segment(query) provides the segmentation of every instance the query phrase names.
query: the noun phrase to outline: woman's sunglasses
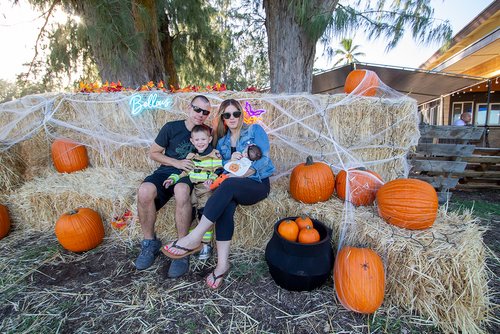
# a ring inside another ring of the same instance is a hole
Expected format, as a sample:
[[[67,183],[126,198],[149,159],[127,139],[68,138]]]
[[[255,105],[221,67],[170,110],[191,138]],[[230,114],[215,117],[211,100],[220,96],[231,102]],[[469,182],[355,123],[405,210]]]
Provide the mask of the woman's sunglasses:
[[[228,119],[233,115],[234,118],[239,118],[241,115],[241,111],[235,111],[237,112],[229,113],[224,113],[222,114],[222,118],[227,120]]]
[[[191,106],[196,113],[202,113],[206,116],[210,114],[210,111],[202,109],[202,108],[196,106],[191,104]]]

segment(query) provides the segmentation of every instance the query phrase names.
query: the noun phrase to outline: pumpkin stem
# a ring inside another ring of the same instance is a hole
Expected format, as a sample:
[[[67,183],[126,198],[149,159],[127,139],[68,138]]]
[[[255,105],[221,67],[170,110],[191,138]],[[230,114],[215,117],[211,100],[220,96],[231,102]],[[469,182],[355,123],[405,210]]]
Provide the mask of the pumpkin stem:
[[[305,165],[307,166],[312,165],[314,164],[312,156],[308,156],[306,159],[306,163]]]
[[[70,211],[66,214],[68,215],[72,215],[77,214],[79,210],[78,209],[74,209]]]

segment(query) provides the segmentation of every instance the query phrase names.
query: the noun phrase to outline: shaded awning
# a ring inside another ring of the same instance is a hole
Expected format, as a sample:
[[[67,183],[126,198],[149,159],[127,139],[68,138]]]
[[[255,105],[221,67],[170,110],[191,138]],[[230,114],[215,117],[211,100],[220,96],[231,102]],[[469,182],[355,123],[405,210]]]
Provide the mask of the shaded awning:
[[[457,74],[391,66],[374,64],[358,63],[336,68],[313,76],[313,85],[312,92],[315,94],[329,94],[342,93],[346,77],[355,66],[358,69],[365,69],[374,71],[385,84],[392,88],[417,100],[418,104],[427,102],[480,82],[488,80],[487,78],[469,76]]]

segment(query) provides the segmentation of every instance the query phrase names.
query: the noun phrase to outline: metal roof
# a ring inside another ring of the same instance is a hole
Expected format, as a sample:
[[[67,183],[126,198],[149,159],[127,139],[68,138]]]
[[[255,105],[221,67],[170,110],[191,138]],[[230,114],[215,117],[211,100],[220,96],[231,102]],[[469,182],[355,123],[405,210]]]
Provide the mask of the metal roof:
[[[418,105],[430,101],[478,83],[488,80],[487,78],[469,76],[458,74],[418,69],[376,64],[360,63],[355,63],[333,69],[313,76],[313,85],[312,92],[316,94],[329,94],[342,93],[346,77],[354,68],[371,70],[375,72],[386,85],[417,100]]]

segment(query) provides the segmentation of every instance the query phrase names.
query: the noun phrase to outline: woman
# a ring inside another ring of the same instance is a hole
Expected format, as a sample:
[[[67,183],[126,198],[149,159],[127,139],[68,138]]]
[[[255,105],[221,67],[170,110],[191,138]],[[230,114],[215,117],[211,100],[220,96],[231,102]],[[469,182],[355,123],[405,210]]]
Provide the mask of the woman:
[[[269,151],[270,147],[267,135],[263,128],[257,124],[247,125],[243,123],[242,107],[239,102],[233,99],[222,101],[216,117],[217,121],[214,138],[214,144],[222,156],[224,166],[231,159],[236,160],[242,158],[244,149],[253,143],[262,149],[262,158],[251,163],[253,174],[247,177],[229,177],[216,189],[206,204],[203,215],[197,227],[185,237],[164,246],[164,253],[174,259],[183,258],[201,249],[201,241],[205,232],[215,224],[217,253],[217,264],[215,268],[206,278],[206,283],[210,288],[215,289],[221,285],[224,276],[230,268],[229,257],[230,243],[234,230],[234,215],[237,205],[252,205],[266,198],[270,191],[270,185],[269,178],[274,171],[274,166],[269,157]]]

